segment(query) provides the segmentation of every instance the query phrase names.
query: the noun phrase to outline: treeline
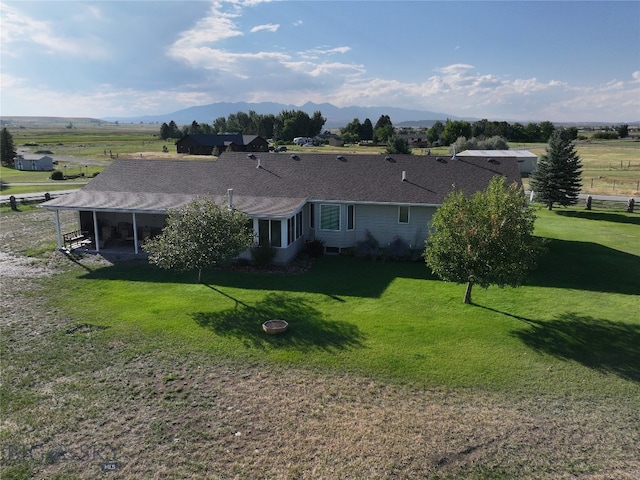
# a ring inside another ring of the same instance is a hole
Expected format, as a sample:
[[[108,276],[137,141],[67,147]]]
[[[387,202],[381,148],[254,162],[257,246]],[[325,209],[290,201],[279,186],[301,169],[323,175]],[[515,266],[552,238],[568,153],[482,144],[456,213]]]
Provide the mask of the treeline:
[[[356,118],[340,130],[343,140],[347,143],[354,143],[360,141],[371,141],[381,143],[389,142],[396,134],[415,134],[424,133],[425,141],[430,145],[439,145],[448,146],[462,138],[467,140],[476,139],[476,142],[501,143],[496,139],[500,138],[507,142],[519,142],[523,143],[540,142],[547,142],[555,128],[552,122],[530,123],[526,124],[491,121],[485,119],[474,122],[453,120],[437,121],[428,129],[417,129],[405,128],[394,128],[388,116],[382,115],[374,127],[368,118],[361,122]],[[567,135],[577,139],[578,128],[565,129]]]
[[[266,139],[274,139],[275,141],[290,142],[296,137],[314,137],[320,134],[326,120],[318,110],[311,117],[305,112],[298,110],[284,110],[277,115],[269,114],[259,114],[254,111],[244,112],[238,112],[227,117],[218,117],[211,125],[204,123],[199,123],[194,120],[191,125],[179,128],[173,120],[168,124],[164,122],[160,128],[160,138],[165,139],[173,138],[179,139],[186,135],[205,134],[239,133],[245,135],[258,135]]]

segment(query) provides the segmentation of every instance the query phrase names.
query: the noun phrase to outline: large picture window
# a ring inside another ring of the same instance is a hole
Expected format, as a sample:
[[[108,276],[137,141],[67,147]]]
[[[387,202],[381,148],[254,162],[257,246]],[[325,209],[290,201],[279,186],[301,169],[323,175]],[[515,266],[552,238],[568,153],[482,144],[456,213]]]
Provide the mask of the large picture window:
[[[320,205],[320,229],[325,230],[340,230],[340,205]]]

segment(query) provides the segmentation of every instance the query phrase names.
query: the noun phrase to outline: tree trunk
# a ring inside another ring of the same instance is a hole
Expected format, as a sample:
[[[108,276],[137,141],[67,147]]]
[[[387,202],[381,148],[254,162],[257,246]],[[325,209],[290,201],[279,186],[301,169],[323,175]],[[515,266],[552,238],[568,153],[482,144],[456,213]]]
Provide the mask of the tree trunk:
[[[551,202],[548,202],[547,206],[547,210],[551,211],[553,206],[553,202],[549,201]]]
[[[201,280],[202,273],[202,269],[200,267],[198,270],[198,283],[202,283]]]
[[[466,304],[470,304],[472,303],[471,298],[471,294],[473,283],[474,282],[469,281],[467,284],[464,299],[464,303]]]

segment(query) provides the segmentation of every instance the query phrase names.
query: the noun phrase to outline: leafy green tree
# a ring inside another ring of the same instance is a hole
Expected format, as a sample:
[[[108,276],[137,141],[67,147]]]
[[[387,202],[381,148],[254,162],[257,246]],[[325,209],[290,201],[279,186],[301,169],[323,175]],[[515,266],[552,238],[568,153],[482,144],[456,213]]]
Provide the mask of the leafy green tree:
[[[385,143],[389,142],[394,135],[394,130],[392,125],[384,125],[386,126],[379,127],[374,130],[374,141],[378,143]]]
[[[386,153],[391,154],[411,154],[411,149],[407,141],[407,140],[397,136],[393,136],[389,142],[386,148]]]
[[[2,128],[0,135],[0,156],[1,164],[5,166],[13,168],[15,165],[15,158],[17,154],[14,144],[13,138],[10,132],[6,128]]]
[[[349,139],[348,143],[352,143],[356,142],[361,139],[360,134],[362,127],[362,125],[358,118],[354,118],[353,120],[344,127],[340,129],[340,133],[343,138],[343,140],[348,141],[344,138],[346,137]]]
[[[223,116],[215,119],[212,126],[213,133],[220,134],[222,134],[228,131],[226,123],[226,118]]]
[[[240,212],[218,205],[208,198],[199,198],[180,209],[170,211],[166,225],[161,234],[146,241],[141,247],[149,254],[149,262],[165,269],[174,269],[183,271],[198,270],[198,283],[201,282],[202,270],[226,263],[252,245],[254,238],[252,229],[248,224],[248,217]]]
[[[542,250],[540,240],[533,236],[535,217],[533,210],[529,208],[522,188],[515,184],[508,186],[504,178],[496,175],[490,182],[485,191],[477,192],[469,199],[459,189],[451,192],[433,216],[430,226],[433,232],[426,241],[423,256],[428,267],[443,280],[467,285],[463,302],[470,305],[472,288],[476,284],[484,288],[492,285],[517,287],[522,284],[529,272],[536,266],[538,257]]]
[[[616,130],[620,138],[624,138],[628,137],[628,124],[623,124],[616,128]]]
[[[445,144],[449,145],[456,141],[460,137],[471,138],[472,134],[472,130],[470,122],[465,121],[452,121],[448,120],[445,125],[441,137]]]
[[[577,204],[581,186],[581,162],[572,142],[562,131],[556,130],[552,134],[546,149],[546,153],[540,156],[536,170],[530,174],[530,187],[535,193],[536,200],[546,204],[548,210],[552,210],[554,202],[564,206]]]
[[[440,140],[442,133],[444,130],[444,124],[440,121],[436,121],[428,130],[426,135],[428,141],[432,144]]]

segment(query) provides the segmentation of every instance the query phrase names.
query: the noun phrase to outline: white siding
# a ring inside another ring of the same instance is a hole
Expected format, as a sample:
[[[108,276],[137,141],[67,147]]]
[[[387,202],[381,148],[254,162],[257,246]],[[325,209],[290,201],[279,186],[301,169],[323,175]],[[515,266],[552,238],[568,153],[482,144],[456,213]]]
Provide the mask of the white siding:
[[[367,230],[376,238],[381,245],[388,245],[397,235],[409,243],[412,248],[422,248],[427,235],[429,222],[437,207],[411,206],[409,213],[409,223],[398,223],[398,205],[356,205],[356,242],[365,239]]]

